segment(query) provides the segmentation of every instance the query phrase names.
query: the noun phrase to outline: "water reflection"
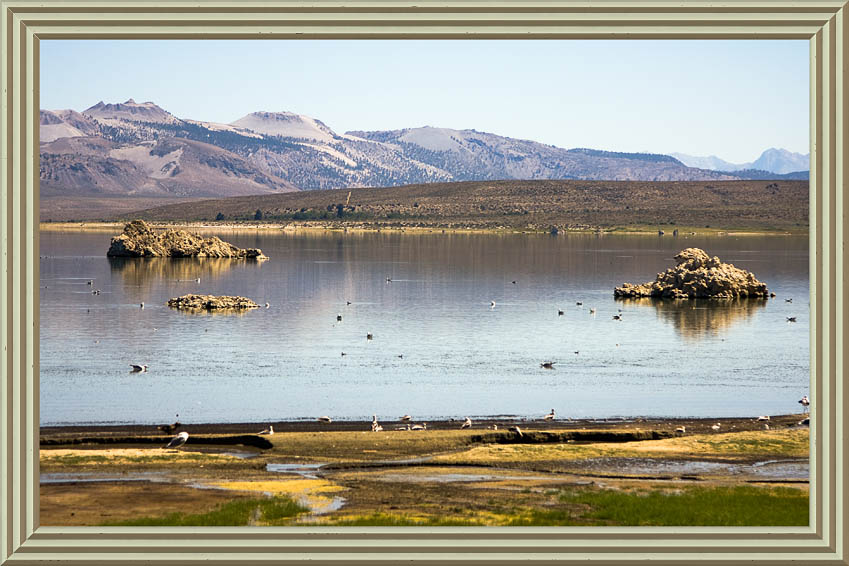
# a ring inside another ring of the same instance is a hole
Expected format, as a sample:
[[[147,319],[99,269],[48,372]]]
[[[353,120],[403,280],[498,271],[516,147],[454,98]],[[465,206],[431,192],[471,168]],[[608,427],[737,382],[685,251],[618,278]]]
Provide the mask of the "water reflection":
[[[682,337],[692,340],[696,340],[710,334],[719,335],[724,333],[736,324],[750,319],[767,304],[767,300],[746,298],[742,299],[717,300],[703,299],[678,300],[655,298],[623,298],[616,301],[624,305],[635,307],[654,307],[657,317],[664,322],[671,323]]]
[[[235,266],[247,263],[251,265],[261,265],[261,262],[224,258],[122,258],[110,257],[108,260],[112,273],[120,274],[126,286],[139,287],[148,287],[154,282],[166,281],[183,282],[217,278]]]

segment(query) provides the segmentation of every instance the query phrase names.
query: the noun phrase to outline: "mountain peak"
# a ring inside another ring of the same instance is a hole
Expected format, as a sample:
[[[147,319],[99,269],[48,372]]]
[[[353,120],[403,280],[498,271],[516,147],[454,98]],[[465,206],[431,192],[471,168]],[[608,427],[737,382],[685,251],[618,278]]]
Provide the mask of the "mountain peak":
[[[308,116],[285,111],[276,112],[258,111],[249,114],[231,123],[230,125],[268,135],[328,142],[333,140],[337,135],[322,122]]]
[[[120,120],[161,123],[175,123],[180,121],[171,114],[152,102],[136,103],[132,97],[123,103],[104,103],[102,100],[95,105],[83,111],[82,113],[97,119],[101,121],[106,120]]]

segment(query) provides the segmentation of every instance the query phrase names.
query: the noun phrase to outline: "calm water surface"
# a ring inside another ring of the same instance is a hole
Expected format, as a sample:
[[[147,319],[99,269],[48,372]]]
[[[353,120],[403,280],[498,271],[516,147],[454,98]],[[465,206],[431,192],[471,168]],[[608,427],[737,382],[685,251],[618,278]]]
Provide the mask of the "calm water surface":
[[[798,399],[809,390],[808,238],[801,237],[700,237],[401,234],[396,233],[295,235],[268,231],[215,233],[241,247],[260,247],[272,260],[260,263],[228,260],[106,258],[111,232],[42,232],[41,237],[41,423],[157,423],[171,421],[178,412],[183,423],[290,420],[328,414],[337,419],[393,418],[408,412],[418,420],[485,415],[541,416],[554,406],[563,417],[760,415],[799,411]],[[685,247],[698,247],[755,273],[779,297],[769,301],[737,301],[729,303],[615,300],[611,289],[625,281],[643,283],[673,264],[672,257]],[[239,315],[182,313],[165,306],[167,299],[188,293],[236,294],[271,306]],[[149,364],[148,373],[129,374],[129,363]],[[546,360],[557,361],[554,371],[539,367]],[[102,293],[92,296],[89,279]],[[622,322],[611,319],[622,308]]]

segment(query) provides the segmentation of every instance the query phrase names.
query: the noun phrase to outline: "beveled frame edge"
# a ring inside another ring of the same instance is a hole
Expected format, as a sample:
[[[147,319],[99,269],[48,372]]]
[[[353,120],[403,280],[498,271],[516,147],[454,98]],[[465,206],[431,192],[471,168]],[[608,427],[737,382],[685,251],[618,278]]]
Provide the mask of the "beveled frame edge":
[[[845,338],[843,199],[846,183],[843,165],[847,119],[845,0],[685,1],[513,1],[335,2],[204,0],[188,2],[97,0],[85,2],[0,0],[2,100],[0,107],[0,327],[0,445],[0,561],[4,564],[80,563],[84,564],[335,563],[366,561],[415,564],[585,562],[615,565],[647,561],[660,564],[849,564],[844,553],[846,393],[843,387]],[[661,39],[808,39],[811,53],[811,341],[812,401],[811,526],[807,528],[310,528],[156,528],[38,527],[38,227],[39,39],[276,38],[564,39],[568,38]]]

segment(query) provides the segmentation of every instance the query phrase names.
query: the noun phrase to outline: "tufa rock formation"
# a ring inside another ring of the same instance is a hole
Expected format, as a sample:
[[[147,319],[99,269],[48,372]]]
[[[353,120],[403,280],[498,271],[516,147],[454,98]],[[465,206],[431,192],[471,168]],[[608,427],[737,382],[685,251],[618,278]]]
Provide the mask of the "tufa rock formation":
[[[717,298],[726,299],[750,297],[755,298],[768,298],[769,292],[766,285],[758,280],[752,273],[721,262],[717,256],[711,257],[699,248],[687,248],[675,256],[676,266],[658,274],[655,281],[637,285],[626,283],[614,290],[614,296],[630,298],[641,297],[657,297],[681,299],[698,298]]]
[[[181,230],[167,230],[157,234],[144,220],[134,220],[125,225],[123,233],[113,238],[106,256],[113,257],[200,257],[225,258],[267,259],[260,249],[240,249],[216,237],[207,238]]]
[[[258,308],[260,306],[248,298],[237,296],[224,296],[204,295],[188,294],[180,297],[170,299],[167,304],[170,307],[179,309],[194,310],[240,310]]]

